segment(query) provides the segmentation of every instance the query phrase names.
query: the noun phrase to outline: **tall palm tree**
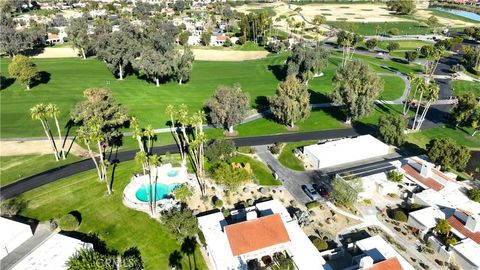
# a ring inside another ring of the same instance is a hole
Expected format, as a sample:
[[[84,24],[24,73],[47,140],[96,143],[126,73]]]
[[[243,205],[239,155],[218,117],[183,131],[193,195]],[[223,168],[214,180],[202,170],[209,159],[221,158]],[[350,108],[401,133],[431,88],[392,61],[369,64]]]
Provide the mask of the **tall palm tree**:
[[[421,78],[417,83],[417,89],[419,92],[419,100],[417,104],[417,108],[413,123],[412,130],[416,130],[415,128],[417,124],[419,119],[418,118],[419,110],[421,106],[423,95],[424,97],[424,93],[427,89],[427,85],[425,79],[426,78]]]
[[[182,161],[184,160],[184,154],[185,156],[184,150],[177,131],[175,126],[175,122],[174,117],[176,117],[177,113],[175,106],[174,106],[170,104],[170,105],[167,106],[165,112],[169,115],[171,124],[170,126],[170,130],[172,134],[173,135],[179,149],[180,156]]]
[[[426,96],[427,102],[422,113],[420,117],[420,119],[416,127],[416,130],[420,130],[421,127],[425,119],[427,113],[432,103],[436,101],[438,99],[439,89],[438,85],[436,83],[432,82],[426,88]]]
[[[49,103],[46,107],[47,112],[48,116],[54,118],[58,134],[59,143],[61,144],[60,147],[59,146],[62,155],[62,159],[66,159],[64,147],[65,142],[62,137],[59,123],[58,118],[60,114],[60,111],[57,105],[55,104]]]
[[[144,145],[142,140],[143,134],[142,130],[140,129],[138,119],[135,117],[131,117],[130,124],[133,130],[132,135],[133,138],[137,140],[139,147],[141,151],[145,152],[145,150]]]
[[[30,109],[31,118],[35,120],[39,120],[41,123],[44,131],[51,144],[52,149],[56,160],[57,161],[59,160],[58,151],[54,140],[51,134],[51,131],[49,127],[47,118],[45,117],[48,115],[47,106],[46,106],[42,103],[36,105]]]
[[[189,146],[189,151],[193,161],[198,181],[201,189],[203,195],[205,191],[204,181],[205,177],[204,167],[204,145],[207,140],[205,135],[203,131],[203,124],[206,120],[206,116],[203,111],[199,111],[190,118],[190,122],[194,129],[194,137]]]
[[[155,155],[150,155],[152,156],[148,156],[147,163],[148,161],[149,173],[149,186],[146,190],[150,189],[152,191],[149,197],[147,193],[147,195],[149,199],[149,201],[151,212],[151,216],[154,217],[156,212],[156,192],[158,176],[158,167],[160,164],[160,160],[159,156]]]
[[[141,150],[135,154],[135,160],[137,164],[142,166],[143,174],[146,175],[147,165],[147,159],[148,157],[146,152]]]
[[[155,136],[155,134],[154,130],[150,124],[144,131],[143,134],[147,139],[148,143],[147,146],[149,155],[150,154],[151,154],[153,146],[153,140]]]
[[[410,82],[410,86],[408,90],[406,99],[404,104],[403,115],[406,116],[408,111],[409,111],[411,106],[411,101],[410,103],[409,98],[412,86],[413,85],[415,86],[414,97],[415,97],[418,87],[419,78],[414,75],[416,74],[410,73],[407,76],[407,77]]]

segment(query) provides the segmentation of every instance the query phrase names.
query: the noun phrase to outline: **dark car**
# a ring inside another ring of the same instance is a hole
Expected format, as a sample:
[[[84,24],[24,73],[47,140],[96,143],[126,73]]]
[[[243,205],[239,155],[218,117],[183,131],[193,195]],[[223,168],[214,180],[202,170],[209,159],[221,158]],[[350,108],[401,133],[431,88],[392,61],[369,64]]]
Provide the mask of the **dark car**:
[[[324,187],[320,185],[314,184],[313,186],[316,191],[317,191],[320,196],[324,198],[328,198],[329,197],[329,193],[327,189]]]

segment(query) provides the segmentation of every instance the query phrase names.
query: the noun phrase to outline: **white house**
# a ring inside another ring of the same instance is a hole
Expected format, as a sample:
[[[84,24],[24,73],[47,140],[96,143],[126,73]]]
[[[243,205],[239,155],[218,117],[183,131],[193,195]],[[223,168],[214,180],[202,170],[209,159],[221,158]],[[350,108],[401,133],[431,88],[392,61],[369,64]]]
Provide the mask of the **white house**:
[[[205,236],[207,247],[207,254],[214,269],[222,270],[239,269],[248,269],[247,265],[253,262],[260,261],[263,256],[271,256],[278,252],[287,253],[298,269],[330,269],[318,251],[299,226],[296,221],[292,219],[285,208],[279,201],[273,200],[259,203],[255,206],[232,213],[232,219],[237,221],[232,224],[228,223],[220,212],[198,217],[199,226]]]
[[[212,35],[210,41],[210,46],[223,46],[228,37],[224,35]]]
[[[383,156],[389,154],[389,146],[370,135],[365,135],[352,138],[347,138],[328,142],[321,144],[317,144],[304,147],[304,151],[303,152],[308,162],[316,169],[321,169],[352,162],[355,162],[371,158]]]
[[[391,193],[397,193],[399,189],[398,187],[398,183],[392,182],[388,180],[388,177],[386,172],[379,173],[363,177],[360,178],[362,183],[363,191],[358,194],[359,199],[372,199],[375,193],[380,195],[385,196]]]
[[[346,270],[362,269],[377,270],[383,270],[387,269],[392,270],[414,270],[413,266],[409,264],[406,260],[379,235],[377,235],[357,241],[354,246],[357,251],[361,251],[361,253],[351,259],[357,264],[345,269]]]
[[[1,247],[0,254],[0,260],[6,256],[16,248],[31,237],[34,235],[30,226],[26,224],[11,220],[6,218],[0,217],[0,249]]]

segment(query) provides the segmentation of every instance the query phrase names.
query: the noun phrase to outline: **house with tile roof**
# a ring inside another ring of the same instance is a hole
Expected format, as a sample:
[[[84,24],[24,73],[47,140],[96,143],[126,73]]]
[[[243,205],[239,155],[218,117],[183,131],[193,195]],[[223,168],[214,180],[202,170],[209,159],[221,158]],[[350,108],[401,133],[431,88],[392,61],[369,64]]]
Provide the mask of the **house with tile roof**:
[[[233,269],[249,269],[249,267],[264,266],[273,260],[277,254],[282,254],[291,259],[296,269],[331,269],[307,236],[299,226],[296,220],[292,219],[285,207],[279,201],[272,200],[258,203],[254,206],[239,210],[233,210],[230,217],[227,221],[221,212],[211,213],[198,216],[199,226],[205,237],[207,254],[214,269],[228,270]]]

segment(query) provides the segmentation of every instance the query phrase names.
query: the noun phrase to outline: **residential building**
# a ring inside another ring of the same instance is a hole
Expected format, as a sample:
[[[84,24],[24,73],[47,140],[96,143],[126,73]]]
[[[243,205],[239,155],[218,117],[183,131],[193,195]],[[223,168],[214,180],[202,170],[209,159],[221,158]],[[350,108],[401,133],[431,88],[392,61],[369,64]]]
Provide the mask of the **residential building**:
[[[272,257],[277,253],[287,254],[292,260],[297,269],[330,269],[318,251],[296,222],[278,200],[270,200],[245,209],[232,211],[230,220],[226,220],[222,213],[218,212],[198,217],[199,226],[205,236],[207,247],[207,254],[214,269],[224,270],[237,269],[248,269],[249,266],[262,264],[264,258]]]
[[[30,225],[22,223],[12,220],[6,218],[0,217],[0,259],[5,257],[33,235],[32,229],[31,229]]]

